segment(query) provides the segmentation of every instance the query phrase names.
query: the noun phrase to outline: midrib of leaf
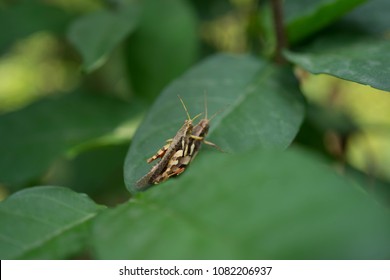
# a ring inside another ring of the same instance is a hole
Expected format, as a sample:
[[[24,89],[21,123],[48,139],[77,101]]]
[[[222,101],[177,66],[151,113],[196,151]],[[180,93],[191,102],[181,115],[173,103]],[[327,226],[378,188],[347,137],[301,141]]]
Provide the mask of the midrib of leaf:
[[[61,235],[75,227],[89,220],[95,216],[96,216],[96,213],[91,213],[83,218],[62,228],[62,229],[56,231],[52,234],[48,236],[45,238],[43,238],[39,241],[23,248],[25,248],[24,252],[21,252],[20,256],[24,255],[26,253],[42,246],[46,243]]]
[[[38,241],[27,246],[25,246],[19,242],[8,238],[3,235],[0,235],[1,238],[6,241],[10,240],[14,241],[12,243],[18,247],[24,250],[18,255],[21,256],[28,252],[40,247],[46,243],[85,222],[96,216],[96,213],[90,213],[78,210],[68,204],[64,203],[61,201],[49,196],[45,196],[32,194],[27,195],[28,198],[34,197],[43,198],[52,201],[69,209],[75,212],[83,215],[84,217],[76,221],[65,226],[61,226],[61,228],[48,235],[42,238]],[[56,224],[49,223],[46,221],[33,216],[24,215],[24,214],[12,211],[4,211],[4,209],[1,209],[1,212],[9,214],[15,216],[26,218],[37,222],[43,224],[51,226],[56,226]]]

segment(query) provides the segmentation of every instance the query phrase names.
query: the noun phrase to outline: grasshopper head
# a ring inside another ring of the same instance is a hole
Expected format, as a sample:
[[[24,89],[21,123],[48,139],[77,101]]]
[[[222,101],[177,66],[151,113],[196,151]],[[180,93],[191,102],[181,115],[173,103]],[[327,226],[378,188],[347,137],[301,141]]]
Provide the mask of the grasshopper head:
[[[207,129],[208,131],[209,127],[209,120],[207,119],[203,119],[197,124],[204,129]]]
[[[209,128],[209,120],[207,119],[201,119],[198,124],[194,127],[193,134],[197,136],[203,137],[207,135]]]

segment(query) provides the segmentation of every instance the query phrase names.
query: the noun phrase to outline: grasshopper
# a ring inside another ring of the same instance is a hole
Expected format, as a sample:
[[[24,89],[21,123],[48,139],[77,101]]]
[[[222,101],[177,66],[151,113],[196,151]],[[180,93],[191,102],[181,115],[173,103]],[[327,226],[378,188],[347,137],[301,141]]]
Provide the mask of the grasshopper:
[[[205,97],[205,118],[201,119],[197,125],[193,127],[192,131],[190,136],[186,142],[186,147],[182,146],[182,149],[177,150],[170,159],[164,172],[157,176],[154,182],[156,184],[164,181],[168,179],[173,176],[176,176],[180,174],[185,171],[189,164],[192,162],[199,151],[202,143],[209,145],[221,151],[222,151],[217,145],[211,142],[204,140],[209,130],[210,125],[209,124],[212,119],[216,116],[218,112],[208,119],[207,110],[207,102]]]
[[[165,171],[155,178],[157,179],[154,180],[154,184],[157,184],[167,180],[168,179],[173,176],[176,176],[180,174],[185,171],[185,169],[190,162],[191,161],[191,157],[190,155],[186,155],[184,150],[178,150],[172,157],[169,161]]]
[[[149,163],[159,158],[161,158],[159,162],[144,176],[136,182],[137,189],[144,189],[152,184],[156,184],[162,181],[161,176],[165,171],[173,156],[177,154],[178,151],[181,151],[183,157],[187,152],[188,147],[188,143],[192,133],[193,127],[193,121],[202,114],[199,114],[191,119],[187,109],[183,101],[179,96],[181,102],[187,115],[188,119],[185,120],[183,125],[172,139],[167,140],[167,144],[163,146],[163,148],[159,149],[156,154],[147,160],[148,164]]]

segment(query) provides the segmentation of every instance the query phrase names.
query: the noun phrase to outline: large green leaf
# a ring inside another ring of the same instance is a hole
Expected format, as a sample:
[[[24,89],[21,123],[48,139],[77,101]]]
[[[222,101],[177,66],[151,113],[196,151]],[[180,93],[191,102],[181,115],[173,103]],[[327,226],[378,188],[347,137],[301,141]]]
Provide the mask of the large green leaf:
[[[222,109],[223,111],[212,120],[209,135],[209,140],[214,142],[227,152],[231,153],[245,151],[257,146],[265,148],[285,148],[292,142],[302,121],[304,112],[297,83],[291,73],[250,56],[215,55],[196,66],[165,89],[151,108],[149,113],[138,130],[133,140],[125,162],[125,181],[127,188],[131,191],[135,191],[134,186],[135,182],[147,172],[150,166],[144,161],[153,154],[164,144],[165,140],[173,137],[181,126],[186,118],[184,111],[177,97],[180,93],[192,116],[204,111],[204,93],[207,93],[208,112],[212,114]]]
[[[300,0],[298,1],[284,1],[285,21],[289,41],[293,43],[309,36],[332,23],[346,13],[367,0]]]
[[[88,14],[74,21],[70,27],[68,33],[68,37],[70,41],[82,55],[84,67],[85,71],[91,71],[101,66],[107,59],[111,51],[131,33],[135,28],[138,22],[138,6],[133,4],[131,5],[125,5],[122,7],[115,10],[102,10]]]
[[[383,259],[388,259],[390,255],[390,215],[384,208],[355,185],[339,176],[316,157],[298,149],[290,149],[286,151],[266,151],[259,148],[248,152],[234,155],[228,154],[200,154],[184,174],[137,196],[128,203],[105,212],[95,220],[93,228],[93,244],[98,258],[107,259]]]
[[[172,80],[192,65],[197,56],[198,48],[198,32],[196,24],[196,16],[190,5],[184,0],[167,0],[163,1],[145,0],[141,2],[143,7],[139,25],[137,29],[126,42],[125,53],[132,86],[134,87],[135,93],[145,100],[152,101],[161,90]]]
[[[15,41],[38,31],[48,31],[60,33],[64,32],[66,26],[73,17],[65,12],[55,7],[38,1],[24,0],[17,3],[6,8],[0,8],[0,51],[2,51]]]
[[[354,41],[344,44],[341,43],[343,39],[336,37],[331,37],[315,43],[313,47],[307,49],[300,53],[288,51],[284,53],[288,60],[300,66],[310,72],[316,74],[329,74],[337,77],[377,88],[386,91],[390,91],[390,81],[389,77],[390,69],[390,41],[381,40],[359,41]],[[341,39],[340,43],[336,42]]]
[[[0,116],[0,182],[12,185],[22,184],[27,181],[35,179],[44,172],[52,161],[70,149],[84,142],[89,141],[113,132],[121,124],[134,118],[139,110],[134,106],[113,99],[100,96],[77,94],[79,95],[68,95],[53,99],[45,99],[21,110]]]
[[[85,195],[75,193],[66,188],[46,186],[44,187],[35,187],[18,192],[9,197],[4,201],[0,203],[0,259],[55,259],[64,258],[79,251],[86,244],[89,230],[90,221],[102,207],[97,205]]]

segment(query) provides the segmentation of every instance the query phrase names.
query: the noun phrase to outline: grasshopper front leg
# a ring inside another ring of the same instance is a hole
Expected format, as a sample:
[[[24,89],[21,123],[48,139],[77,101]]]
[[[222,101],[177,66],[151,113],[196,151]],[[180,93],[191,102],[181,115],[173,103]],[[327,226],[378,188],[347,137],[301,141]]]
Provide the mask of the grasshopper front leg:
[[[220,151],[223,152],[224,152],[220,147],[213,143],[209,141],[206,141],[204,138],[204,137],[193,135],[192,135],[189,137],[195,140],[203,142],[205,144],[215,148]]]

